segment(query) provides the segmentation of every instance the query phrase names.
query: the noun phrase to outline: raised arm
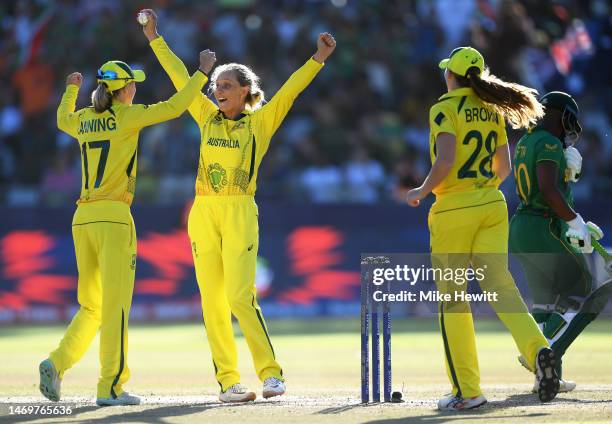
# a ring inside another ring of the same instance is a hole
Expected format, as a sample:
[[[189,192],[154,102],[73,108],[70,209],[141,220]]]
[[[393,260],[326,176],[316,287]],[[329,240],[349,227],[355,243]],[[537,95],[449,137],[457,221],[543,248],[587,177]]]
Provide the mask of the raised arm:
[[[205,75],[202,71],[198,70],[188,80],[186,85],[169,99],[152,105],[134,105],[128,108],[126,112],[124,127],[131,129],[137,129],[148,126],[175,118],[181,115],[188,107],[192,103],[194,98],[200,93],[203,86],[207,79]],[[201,51],[200,56],[200,62],[202,62],[202,58],[206,53]]]
[[[177,90],[182,89],[189,79],[189,74],[181,59],[174,54],[165,41],[159,34],[157,30],[157,14],[151,9],[144,9],[142,12],[146,14],[148,18],[147,24],[143,26],[143,31],[148,40],[153,51],[161,65],[170,78],[173,84]],[[195,97],[193,102],[188,109],[190,113],[199,125],[204,120],[207,115],[216,111],[217,107],[209,98],[202,93]],[[201,64],[200,70],[205,74],[207,78],[216,60],[215,53],[208,50],[204,50],[208,53],[208,59],[205,63]]]
[[[76,113],[74,113],[78,94],[83,79],[81,74],[77,72],[71,74],[67,77],[66,88],[57,111],[57,125],[59,129],[76,138],[78,131],[78,117]]]
[[[263,106],[261,110],[257,112],[261,118],[261,122],[267,140],[275,133],[297,97],[310,83],[323,66],[326,59],[331,55],[335,48],[336,42],[332,35],[328,33],[323,33],[319,35],[317,42],[317,51],[303,66],[293,73],[268,103]]]

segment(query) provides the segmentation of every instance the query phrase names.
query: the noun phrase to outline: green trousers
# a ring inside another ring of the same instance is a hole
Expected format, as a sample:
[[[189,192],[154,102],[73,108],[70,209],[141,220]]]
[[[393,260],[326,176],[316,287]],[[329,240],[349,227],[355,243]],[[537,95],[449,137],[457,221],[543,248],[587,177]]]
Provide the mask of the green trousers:
[[[532,314],[560,359],[567,349],[589,323],[595,319],[601,309],[599,305],[607,302],[607,293],[592,293],[593,287],[592,277],[582,254],[574,250],[565,239],[566,224],[558,218],[523,212],[517,212],[510,222],[509,250],[519,261],[525,273],[533,299]],[[561,374],[561,360],[557,371]]]

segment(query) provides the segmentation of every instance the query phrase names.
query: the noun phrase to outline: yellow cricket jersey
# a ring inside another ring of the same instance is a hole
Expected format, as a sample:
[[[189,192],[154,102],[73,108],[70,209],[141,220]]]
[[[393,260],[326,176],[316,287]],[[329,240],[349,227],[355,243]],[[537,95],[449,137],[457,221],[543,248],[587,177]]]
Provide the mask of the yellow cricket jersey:
[[[137,145],[139,132],[144,127],[175,118],[181,115],[206,83],[207,78],[201,71],[196,71],[182,90],[173,95],[169,100],[150,105],[135,104],[129,105],[114,101],[110,109],[102,113],[96,113],[92,106],[75,111],[75,106],[79,88],[75,85],[68,85],[64,94],[57,112],[57,124],[59,129],[76,138],[80,144],[82,164],[82,184],[80,197],[76,204],[101,200],[115,200],[131,204],[135,189],[137,157]]]
[[[492,160],[497,147],[507,144],[507,138],[504,117],[491,107],[484,104],[471,88],[458,88],[440,97],[438,102],[430,108],[430,153],[432,164],[436,161],[436,138],[441,133],[450,133],[456,137],[455,162],[448,176],[433,191],[436,196],[452,193],[469,192],[485,187],[496,188],[500,182],[492,170]]]
[[[254,111],[246,109],[238,120],[226,119],[215,104],[203,94],[197,96],[188,110],[200,128],[201,136],[201,143],[199,163],[195,189],[197,195],[255,195],[257,172],[262,159],[268,149],[271,138],[280,125],[296,98],[311,82],[323,65],[311,58],[287,80],[271,100],[261,108]],[[182,88],[187,81],[188,73],[183,63],[170,49],[161,36],[150,43],[152,48],[160,63],[171,79],[177,89]]]

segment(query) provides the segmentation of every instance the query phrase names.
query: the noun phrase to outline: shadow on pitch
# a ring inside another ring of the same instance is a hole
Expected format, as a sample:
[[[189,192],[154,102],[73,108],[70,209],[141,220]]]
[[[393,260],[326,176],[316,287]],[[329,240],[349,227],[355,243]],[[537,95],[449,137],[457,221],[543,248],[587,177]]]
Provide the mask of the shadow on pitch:
[[[451,423],[456,420],[485,420],[485,422],[497,419],[517,419],[545,417],[548,413],[538,412],[516,415],[491,416],[495,412],[506,408],[535,405],[541,405],[541,402],[532,394],[521,394],[507,397],[506,399],[490,401],[487,405],[481,408],[457,413],[432,411],[420,416],[408,416],[399,418],[372,420],[366,422],[370,424],[390,424],[409,423],[432,424]],[[327,408],[317,412],[316,414],[339,414],[360,408],[369,408],[377,405],[352,404],[339,407]],[[576,402],[580,403],[582,400],[572,399],[563,399],[563,401]],[[606,401],[587,401],[584,403],[598,403]],[[401,411],[402,407],[398,405],[400,409],[392,408],[394,412]],[[404,407],[410,410],[410,405],[408,402]]]
[[[22,423],[53,419],[64,418],[71,421],[79,421],[83,420],[89,423],[144,422],[152,424],[167,424],[167,418],[187,416],[204,412],[211,409],[216,409],[221,407],[225,409],[230,408],[269,406],[271,402],[261,402],[235,403],[229,404],[218,402],[205,402],[199,403],[172,405],[167,405],[143,404],[137,407],[114,407],[80,406],[73,407],[73,413],[69,415],[13,415],[6,417],[0,416],[0,423],[8,422],[13,423]],[[90,412],[97,412],[106,415],[98,417],[87,417],[79,418],[80,415]],[[143,407],[148,409],[143,409],[133,410],[133,408],[141,408]],[[10,419],[10,421],[3,421],[6,419]]]
[[[354,409],[361,408],[365,408],[368,406],[361,404],[351,404],[353,405],[348,405],[337,407],[333,407],[327,408],[317,412],[315,413],[318,414],[328,415],[335,414],[340,414]]]
[[[535,418],[547,416],[551,414],[541,412],[533,413],[525,413],[518,415],[510,415],[492,416],[491,414],[503,409],[515,407],[532,406],[543,405],[534,394],[518,394],[511,395],[502,400],[497,400],[489,401],[487,405],[481,408],[457,413],[432,411],[430,414],[418,416],[411,416],[389,419],[383,419],[367,421],[368,424],[396,424],[403,423],[434,424],[451,423],[457,420],[483,420],[508,419],[514,418],[518,420],[526,418]],[[327,408],[317,412],[316,414],[341,414],[355,409],[372,407],[377,405],[352,404],[339,407]],[[612,400],[587,400],[561,397],[547,404],[552,406],[556,403],[567,402],[581,404],[603,404],[608,403]],[[410,408],[410,404],[407,404],[403,407]],[[401,411],[401,409],[392,408],[395,411]]]
[[[490,402],[494,404],[499,403],[504,404],[505,407],[536,405],[543,405],[534,394],[518,394],[508,396],[505,400]],[[577,403],[582,404],[591,404],[610,403],[612,399],[606,399],[592,400],[561,397],[558,396],[549,404],[553,404],[561,402]],[[566,394],[561,394],[561,396],[568,395]]]
[[[19,423],[34,422],[42,420],[53,420],[51,419],[59,420],[63,419],[68,420],[82,413],[89,412],[99,409],[97,406],[74,406],[73,404],[63,403],[46,403],[42,404],[38,403],[34,404],[15,404],[8,403],[0,405],[3,411],[8,408],[8,405],[19,406],[25,408],[29,406],[36,405],[53,408],[53,407],[68,406],[73,410],[72,414],[66,414],[62,415],[58,414],[17,414],[2,416],[0,416],[0,423]]]
[[[496,419],[503,419],[505,420],[515,418],[517,421],[526,418],[533,418],[545,416],[549,414],[538,413],[515,415],[493,416],[487,414],[494,411],[486,411],[484,409],[478,412],[473,411],[460,413],[435,413],[430,415],[426,415],[413,417],[406,417],[394,419],[386,419],[366,421],[367,424],[414,424],[434,424],[451,423],[456,420],[487,420],[483,422],[489,422]]]

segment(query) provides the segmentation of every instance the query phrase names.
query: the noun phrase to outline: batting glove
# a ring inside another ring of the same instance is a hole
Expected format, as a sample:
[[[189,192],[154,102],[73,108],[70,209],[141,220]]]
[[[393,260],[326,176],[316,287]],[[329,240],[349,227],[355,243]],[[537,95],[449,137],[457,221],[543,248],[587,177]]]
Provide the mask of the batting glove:
[[[567,165],[567,168],[569,175],[568,181],[573,182],[577,182],[579,178],[581,173],[582,161],[582,157],[578,150],[571,146],[565,149],[564,153]]]
[[[592,239],[599,240],[603,238],[604,234],[600,227],[598,226],[594,223],[590,221],[589,220],[586,224],[586,225],[590,233]]]
[[[591,233],[587,225],[578,213],[573,220],[567,221],[568,229],[566,233],[566,237],[568,241],[574,248],[582,253],[593,253],[593,248],[591,244]]]

